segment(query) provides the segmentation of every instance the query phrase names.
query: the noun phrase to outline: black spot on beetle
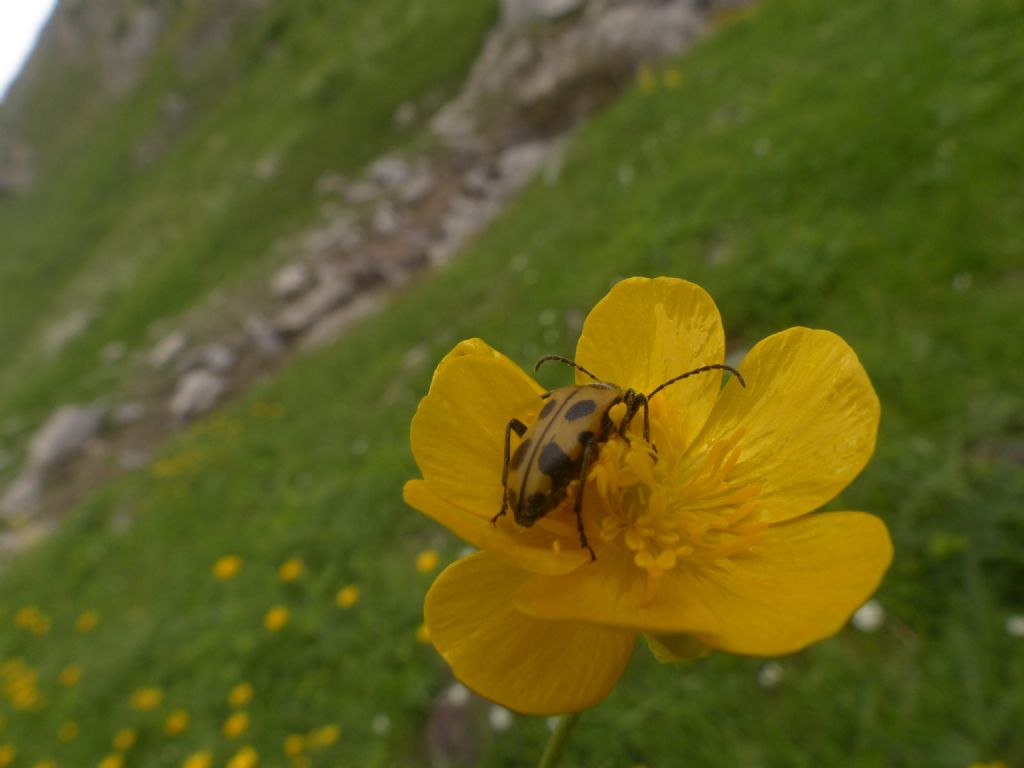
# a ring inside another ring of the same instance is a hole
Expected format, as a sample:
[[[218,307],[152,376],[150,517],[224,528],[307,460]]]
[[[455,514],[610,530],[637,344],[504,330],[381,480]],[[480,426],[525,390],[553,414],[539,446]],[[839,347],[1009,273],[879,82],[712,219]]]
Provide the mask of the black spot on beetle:
[[[517,469],[525,458],[532,441],[529,438],[520,443],[512,455],[510,459],[509,465],[511,469]]]
[[[592,431],[586,430],[580,432],[577,437],[578,442],[582,445],[586,445],[587,443],[592,441],[594,434]]]
[[[587,416],[593,413],[597,407],[597,403],[591,399],[585,399],[575,403],[565,412],[565,419],[570,422]]]
[[[539,493],[535,493],[526,498],[521,508],[516,508],[515,518],[517,523],[524,526],[531,526],[534,522],[548,513],[552,508],[553,504],[553,500],[550,496]]]
[[[571,459],[553,440],[544,446],[538,459],[538,468],[544,473],[554,478],[560,475],[568,469],[571,465]]]
[[[539,418],[542,419],[546,418],[557,405],[557,403],[552,400],[548,400],[542,408],[539,414]]]

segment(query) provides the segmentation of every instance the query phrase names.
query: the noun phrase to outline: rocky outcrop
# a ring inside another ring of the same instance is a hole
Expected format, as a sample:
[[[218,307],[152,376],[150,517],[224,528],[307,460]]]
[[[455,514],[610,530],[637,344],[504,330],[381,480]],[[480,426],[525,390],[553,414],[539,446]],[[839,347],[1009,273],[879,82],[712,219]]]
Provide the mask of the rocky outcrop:
[[[0,501],[0,516],[13,517],[30,513],[38,506],[46,479],[57,469],[81,453],[86,446],[100,431],[105,413],[100,406],[65,405],[59,408],[36,430],[29,442],[26,461],[19,476],[9,485]]]

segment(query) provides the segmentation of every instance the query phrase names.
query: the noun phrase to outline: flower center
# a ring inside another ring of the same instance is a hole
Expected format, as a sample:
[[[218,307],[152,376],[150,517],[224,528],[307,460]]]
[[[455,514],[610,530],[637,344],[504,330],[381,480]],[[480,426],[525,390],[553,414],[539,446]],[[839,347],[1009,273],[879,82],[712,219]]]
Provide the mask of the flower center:
[[[741,453],[742,428],[711,445],[699,455],[687,454],[681,421],[652,406],[651,429],[653,444],[644,440],[641,433],[642,414],[632,421],[628,442],[615,437],[605,443],[589,475],[587,493],[591,499],[589,519],[598,521],[598,534],[604,542],[624,547],[632,554],[632,563],[647,573],[648,599],[653,599],[663,575],[684,562],[719,560],[737,556],[758,541],[767,524],[759,521],[756,509],[760,486],[750,484],[738,487],[730,479]],[[622,416],[612,412],[613,421]]]

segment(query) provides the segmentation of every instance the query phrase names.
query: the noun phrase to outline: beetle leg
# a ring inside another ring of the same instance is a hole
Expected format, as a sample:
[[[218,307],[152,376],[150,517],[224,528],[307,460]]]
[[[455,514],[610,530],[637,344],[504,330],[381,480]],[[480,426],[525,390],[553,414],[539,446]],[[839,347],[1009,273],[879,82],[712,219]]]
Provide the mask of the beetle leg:
[[[654,460],[657,461],[657,447],[650,439],[649,401],[645,396],[642,401],[643,413],[643,428],[644,440],[650,444],[653,452],[651,455]]]
[[[582,508],[583,492],[586,482],[586,477],[590,466],[596,458],[597,443],[591,439],[585,444],[581,468],[579,483],[573,508],[576,516],[581,546],[589,551],[592,562],[596,560],[596,555],[588,542],[582,517]]]
[[[502,475],[502,480],[503,496],[501,509],[491,520],[492,525],[496,525],[497,520],[507,513],[508,505],[508,475],[510,463],[510,448],[511,432],[515,431],[518,437],[522,438],[527,430],[526,424],[519,420],[513,417],[506,427],[504,445],[504,457]]]

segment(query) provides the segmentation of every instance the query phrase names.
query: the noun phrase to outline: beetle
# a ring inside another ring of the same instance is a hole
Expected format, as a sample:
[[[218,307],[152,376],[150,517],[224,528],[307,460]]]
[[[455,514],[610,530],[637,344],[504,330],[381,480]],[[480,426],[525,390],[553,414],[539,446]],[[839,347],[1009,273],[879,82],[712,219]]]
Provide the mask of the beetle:
[[[665,387],[694,375],[714,370],[726,370],[733,374],[742,386],[747,386],[740,372],[727,364],[705,365],[669,379],[647,394],[604,381],[571,359],[557,355],[545,355],[536,362],[535,371],[546,361],[555,361],[567,364],[593,379],[593,383],[558,388],[540,395],[545,402],[531,427],[515,417],[510,420],[505,429],[502,479],[503,493],[501,510],[490,520],[493,525],[511,509],[517,526],[530,527],[565,500],[569,486],[575,480],[579,480],[573,505],[581,546],[589,551],[592,562],[597,558],[588,541],[582,518],[582,505],[586,474],[598,456],[601,445],[614,437],[630,442],[626,433],[634,417],[643,411],[643,440],[650,442],[649,400]],[[617,426],[608,415],[612,407],[621,402],[627,410]],[[511,436],[513,432],[521,439],[515,451],[511,451]]]

